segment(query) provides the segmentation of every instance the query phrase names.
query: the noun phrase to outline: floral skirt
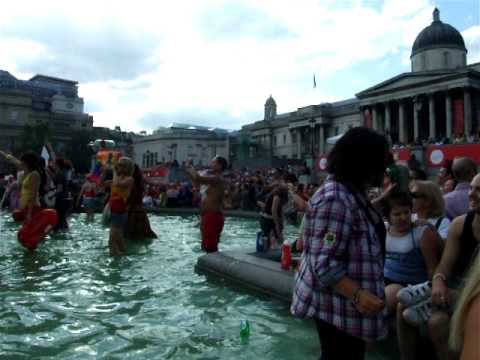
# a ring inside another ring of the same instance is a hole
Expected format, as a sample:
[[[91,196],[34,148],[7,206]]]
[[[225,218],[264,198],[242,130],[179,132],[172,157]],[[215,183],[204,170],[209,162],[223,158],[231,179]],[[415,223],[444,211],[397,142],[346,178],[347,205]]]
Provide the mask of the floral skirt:
[[[128,216],[127,225],[125,233],[125,237],[132,240],[140,241],[146,239],[150,239],[157,238],[157,236],[151,228],[147,213],[142,205],[133,205],[128,212]]]

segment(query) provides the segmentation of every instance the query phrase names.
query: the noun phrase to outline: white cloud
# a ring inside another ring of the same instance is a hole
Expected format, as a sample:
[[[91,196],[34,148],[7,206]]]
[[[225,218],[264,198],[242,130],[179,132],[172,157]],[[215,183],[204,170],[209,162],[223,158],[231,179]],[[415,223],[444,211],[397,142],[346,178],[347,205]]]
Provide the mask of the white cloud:
[[[468,62],[469,64],[480,62],[480,25],[476,25],[469,28],[465,30],[462,34],[464,38],[466,47],[468,51]]]
[[[75,8],[67,1],[48,0],[43,2],[10,2],[0,15],[0,31],[9,37],[0,38],[0,46],[11,50],[0,54],[0,64],[15,75],[38,72],[80,80],[80,93],[85,99],[87,111],[93,113],[96,126],[117,126],[138,131],[145,126],[155,127],[155,114],[160,114],[158,122],[166,121],[170,113],[173,118],[186,117],[186,111],[192,111],[191,118],[215,121],[219,127],[239,127],[262,117],[264,100],[271,94],[276,98],[279,112],[291,111],[305,105],[338,99],[330,95],[329,86],[322,79],[340,70],[345,70],[362,61],[387,61],[389,55],[401,56],[409,50],[417,33],[431,22],[432,0],[385,0],[382,6],[373,7],[370,1],[305,0],[293,3],[289,0],[182,0],[167,2],[139,0],[132,2],[86,0]],[[317,75],[317,92],[312,91],[312,73]]]

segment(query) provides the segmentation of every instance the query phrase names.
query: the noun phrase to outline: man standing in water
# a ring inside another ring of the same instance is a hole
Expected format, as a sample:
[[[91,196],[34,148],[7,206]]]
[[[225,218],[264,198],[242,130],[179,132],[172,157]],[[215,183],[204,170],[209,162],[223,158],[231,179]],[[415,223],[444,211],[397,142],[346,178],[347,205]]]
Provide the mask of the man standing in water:
[[[227,168],[227,162],[225,158],[217,156],[211,161],[210,170],[206,175],[201,175],[191,167],[187,169],[194,183],[208,186],[205,198],[202,199],[201,206],[201,222],[202,244],[202,249],[208,252],[214,252],[218,251],[218,245],[224,224],[224,218],[222,210],[224,193],[225,189],[224,180],[222,176],[223,171]]]

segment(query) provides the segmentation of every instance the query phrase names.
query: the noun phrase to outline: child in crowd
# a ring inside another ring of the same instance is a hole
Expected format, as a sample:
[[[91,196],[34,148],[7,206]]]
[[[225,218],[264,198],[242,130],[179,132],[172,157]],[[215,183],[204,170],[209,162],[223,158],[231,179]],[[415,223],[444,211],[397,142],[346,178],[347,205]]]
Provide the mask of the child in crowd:
[[[386,199],[385,209],[389,225],[386,240],[386,259],[384,269],[385,282],[386,286],[385,290],[388,310],[390,314],[394,314],[398,306],[397,294],[400,290],[410,284],[425,284],[426,289],[430,285],[427,281],[431,279],[438,262],[439,249],[438,236],[430,225],[417,225],[412,222],[412,201],[407,193],[393,193]],[[426,296],[427,298],[430,294],[427,289],[417,292]]]
[[[125,243],[124,236],[125,227],[127,222],[128,214],[128,208],[127,203],[133,184],[133,177],[134,165],[131,159],[123,156],[114,167],[113,179],[111,184],[110,207],[111,211],[109,244],[110,254],[112,256],[120,255],[126,252],[127,248]]]

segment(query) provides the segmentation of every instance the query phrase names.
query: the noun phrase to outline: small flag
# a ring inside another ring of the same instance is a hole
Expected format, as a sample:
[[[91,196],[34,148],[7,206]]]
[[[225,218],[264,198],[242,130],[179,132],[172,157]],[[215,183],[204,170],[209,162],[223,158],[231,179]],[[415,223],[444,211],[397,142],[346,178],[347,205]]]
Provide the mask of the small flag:
[[[48,151],[46,147],[44,145],[41,152],[41,157],[46,160],[45,161],[46,167],[49,161],[50,157],[50,156]]]
[[[316,88],[316,81],[315,74],[313,74],[313,88]]]

